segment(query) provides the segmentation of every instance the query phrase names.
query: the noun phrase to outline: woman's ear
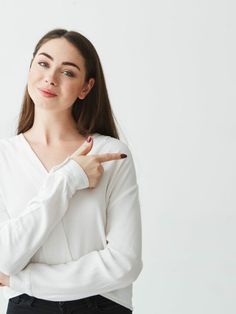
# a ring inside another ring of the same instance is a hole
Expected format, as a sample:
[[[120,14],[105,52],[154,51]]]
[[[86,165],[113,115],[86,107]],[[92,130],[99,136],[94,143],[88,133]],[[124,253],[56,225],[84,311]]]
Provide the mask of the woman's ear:
[[[88,83],[85,83],[85,85],[80,92],[78,96],[79,99],[81,100],[85,99],[85,98],[92,88],[94,86],[95,80],[94,78],[90,78]]]

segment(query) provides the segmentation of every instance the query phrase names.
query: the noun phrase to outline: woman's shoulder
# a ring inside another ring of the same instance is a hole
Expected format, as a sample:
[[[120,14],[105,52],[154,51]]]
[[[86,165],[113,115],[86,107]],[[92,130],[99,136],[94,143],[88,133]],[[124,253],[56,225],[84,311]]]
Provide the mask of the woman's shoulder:
[[[21,141],[19,135],[10,135],[12,136],[4,137],[0,138],[0,163],[4,164],[5,160],[6,161],[16,160],[14,159],[17,158],[17,156],[20,156],[22,151],[22,146]]]
[[[0,151],[5,151],[10,149],[11,150],[17,148],[18,144],[18,137],[20,136],[16,135],[12,135],[12,136],[5,137],[1,137],[0,140]]]
[[[106,152],[118,152],[129,153],[130,155],[130,150],[128,144],[123,141],[123,140],[115,138],[111,136],[105,135],[103,135],[99,133],[95,133],[93,136],[96,142],[96,140],[101,143],[99,144],[102,144],[100,148]]]

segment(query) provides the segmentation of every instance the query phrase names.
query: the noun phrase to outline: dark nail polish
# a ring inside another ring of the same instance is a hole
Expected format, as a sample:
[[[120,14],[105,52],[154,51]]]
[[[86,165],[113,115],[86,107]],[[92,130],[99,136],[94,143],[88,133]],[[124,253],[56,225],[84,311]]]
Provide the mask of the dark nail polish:
[[[87,142],[91,142],[92,138],[90,135],[87,139]]]
[[[123,154],[120,154],[121,159],[122,158],[126,158],[127,156],[128,155],[121,153]]]

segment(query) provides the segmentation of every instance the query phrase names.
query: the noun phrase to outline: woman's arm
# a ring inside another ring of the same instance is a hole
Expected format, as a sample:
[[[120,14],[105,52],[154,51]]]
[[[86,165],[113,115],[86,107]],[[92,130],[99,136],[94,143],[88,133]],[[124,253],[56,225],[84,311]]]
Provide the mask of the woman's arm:
[[[86,188],[89,184],[88,179],[82,168],[73,160],[68,157],[65,161],[51,170],[39,191],[36,197],[29,201],[26,208],[22,209],[23,214],[16,218],[10,218],[4,205],[0,202],[0,272],[9,275],[13,275],[19,272],[28,264],[30,259],[43,244],[53,229],[62,218],[67,210],[69,199],[72,197],[76,190]]]
[[[10,277],[10,287],[16,290],[41,298],[58,301],[81,298],[100,293],[103,293],[121,288],[127,286],[135,281],[142,269],[141,248],[141,220],[138,189],[133,161],[129,150],[126,147],[126,152],[122,149],[129,156],[124,160],[112,165],[116,168],[107,190],[109,200],[107,210],[107,222],[106,233],[107,245],[104,250],[93,251],[76,260],[64,264],[50,265],[39,263],[31,263],[23,270],[17,274]]]

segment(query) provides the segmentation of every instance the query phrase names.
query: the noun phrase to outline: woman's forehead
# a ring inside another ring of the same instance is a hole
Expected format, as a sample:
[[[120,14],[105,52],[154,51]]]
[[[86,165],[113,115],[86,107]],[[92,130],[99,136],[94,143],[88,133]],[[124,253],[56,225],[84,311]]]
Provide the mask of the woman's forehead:
[[[76,61],[78,60],[83,61],[84,58],[82,56],[78,49],[64,38],[55,38],[57,39],[52,39],[43,44],[39,49],[37,53],[37,55],[38,55],[43,52],[48,54],[49,55],[54,59],[55,58],[61,59],[63,61]]]

